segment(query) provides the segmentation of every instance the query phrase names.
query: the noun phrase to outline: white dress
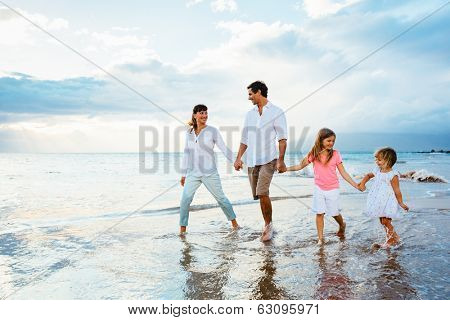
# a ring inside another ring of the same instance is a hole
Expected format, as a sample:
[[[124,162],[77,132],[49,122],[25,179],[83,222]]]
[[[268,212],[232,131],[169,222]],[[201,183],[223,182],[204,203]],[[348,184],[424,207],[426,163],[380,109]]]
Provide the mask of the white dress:
[[[377,217],[400,218],[402,217],[402,209],[399,205],[392,187],[391,182],[395,175],[399,176],[399,172],[392,170],[386,173],[381,172],[379,168],[377,167],[372,170],[374,176],[372,185],[370,188],[367,200],[366,208],[364,214],[370,217]]]

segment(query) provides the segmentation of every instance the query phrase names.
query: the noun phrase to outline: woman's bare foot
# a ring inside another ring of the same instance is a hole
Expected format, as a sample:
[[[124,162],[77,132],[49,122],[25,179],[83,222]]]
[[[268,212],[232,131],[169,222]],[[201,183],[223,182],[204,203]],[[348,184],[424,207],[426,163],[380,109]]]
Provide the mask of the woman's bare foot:
[[[337,236],[342,237],[346,236],[345,235],[346,224],[344,221],[340,226],[338,232],[337,231]]]
[[[321,246],[325,244],[325,243],[324,239],[318,239],[317,245]]]

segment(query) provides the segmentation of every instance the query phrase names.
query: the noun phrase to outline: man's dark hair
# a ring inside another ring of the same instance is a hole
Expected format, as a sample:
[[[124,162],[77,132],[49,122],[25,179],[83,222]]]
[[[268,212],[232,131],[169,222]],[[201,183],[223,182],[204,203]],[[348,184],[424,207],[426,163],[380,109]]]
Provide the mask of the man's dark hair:
[[[261,91],[261,95],[267,99],[268,89],[265,83],[261,81],[255,81],[248,86],[247,89],[251,89],[253,93],[257,93],[259,89]]]

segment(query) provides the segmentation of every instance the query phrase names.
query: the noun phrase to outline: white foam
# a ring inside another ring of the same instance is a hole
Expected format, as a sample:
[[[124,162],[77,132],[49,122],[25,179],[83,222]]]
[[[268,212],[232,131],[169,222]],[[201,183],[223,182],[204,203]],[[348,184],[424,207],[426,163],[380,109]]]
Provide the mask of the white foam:
[[[444,183],[448,183],[448,182],[444,177],[431,173],[424,169],[422,169],[415,171],[411,171],[401,175],[403,179],[404,178],[408,178],[418,182],[433,182]]]

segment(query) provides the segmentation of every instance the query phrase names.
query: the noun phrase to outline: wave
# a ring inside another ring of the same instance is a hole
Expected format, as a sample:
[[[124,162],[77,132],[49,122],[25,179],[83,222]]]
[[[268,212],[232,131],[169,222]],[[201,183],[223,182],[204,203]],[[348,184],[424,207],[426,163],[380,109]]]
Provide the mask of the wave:
[[[431,173],[424,169],[419,169],[421,170],[414,171],[410,171],[403,174],[400,174],[400,177],[403,178],[413,180],[418,182],[437,183],[449,183],[446,179],[441,176]]]
[[[448,183],[448,182],[444,177],[431,173],[424,169],[420,169],[420,170],[405,172],[407,173],[400,173],[400,177],[404,179],[407,179],[412,180],[417,182],[436,183]],[[351,175],[356,179],[363,179],[365,175],[366,174],[362,174],[359,173]]]
[[[286,177],[297,178],[314,178],[314,174],[312,170],[309,170],[306,169],[299,171],[288,172],[281,174]]]
[[[450,189],[446,190],[442,190],[428,191],[426,193],[431,197],[446,197],[450,196]]]
[[[174,214],[179,212],[180,206],[175,206],[177,207],[172,207],[168,208],[152,210],[143,210],[137,213],[139,215],[148,215],[152,214],[163,215]],[[189,210],[190,212],[197,211],[201,211],[219,207],[218,203],[209,203],[207,204],[195,205],[191,205]],[[276,196],[270,197],[271,201],[276,201],[293,199],[310,198],[312,197],[312,194],[305,194],[307,195],[295,196]],[[256,202],[259,200],[255,200],[249,199],[251,200],[242,200],[230,202],[233,206],[248,205]]]
[[[145,210],[129,213],[107,213],[102,215],[70,218],[63,220],[59,219],[53,220],[35,220],[32,224],[26,223],[20,223],[14,226],[0,224],[0,235],[8,233],[19,232],[35,228],[47,228],[49,233],[50,233],[60,229],[55,229],[55,227],[80,224],[93,221],[108,220],[116,220],[121,219],[148,216],[157,216],[174,215],[179,213],[180,206],[176,206],[158,209]],[[210,204],[192,205],[190,207],[190,212],[206,210],[219,207],[218,203],[208,203]],[[311,198],[313,194],[305,194],[307,195],[295,196],[277,196],[271,197],[271,201],[276,201],[292,199]],[[244,200],[232,201],[232,206],[248,205],[256,202],[259,200]]]

